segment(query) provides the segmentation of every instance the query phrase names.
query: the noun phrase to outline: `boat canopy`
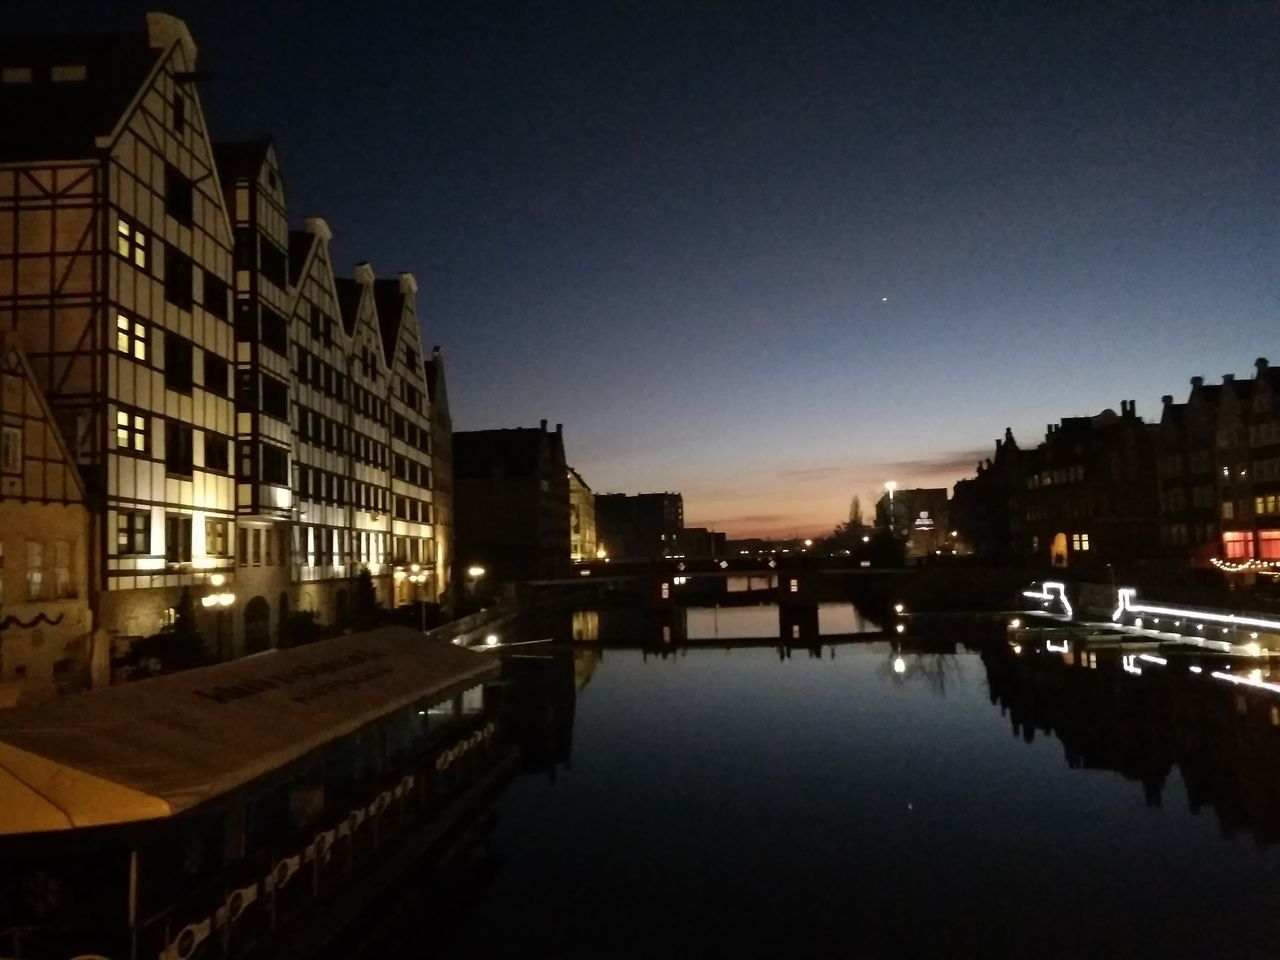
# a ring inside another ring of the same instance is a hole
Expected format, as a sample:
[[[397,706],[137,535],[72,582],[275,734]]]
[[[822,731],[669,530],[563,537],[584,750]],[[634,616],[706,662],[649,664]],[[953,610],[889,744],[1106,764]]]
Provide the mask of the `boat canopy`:
[[[406,627],[388,627],[286,650],[272,651],[221,664],[0,711],[0,836],[149,820],[181,813],[268,773],[408,705],[440,703],[498,673],[496,657],[432,639]]]

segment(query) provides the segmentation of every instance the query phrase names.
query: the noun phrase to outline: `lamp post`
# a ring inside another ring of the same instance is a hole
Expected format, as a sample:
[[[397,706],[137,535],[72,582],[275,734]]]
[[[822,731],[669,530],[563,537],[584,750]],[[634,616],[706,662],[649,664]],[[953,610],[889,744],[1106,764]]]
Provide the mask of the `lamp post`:
[[[895,480],[889,480],[884,483],[884,488],[888,493],[889,498],[888,521],[888,526],[891,536],[894,528],[894,493],[898,485]]]

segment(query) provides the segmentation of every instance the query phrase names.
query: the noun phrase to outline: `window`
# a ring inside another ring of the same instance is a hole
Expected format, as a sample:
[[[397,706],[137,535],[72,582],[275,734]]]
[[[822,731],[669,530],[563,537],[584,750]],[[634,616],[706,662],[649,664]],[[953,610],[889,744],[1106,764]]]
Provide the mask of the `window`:
[[[173,475],[191,477],[193,472],[193,429],[187,424],[170,421],[165,424],[165,458],[166,472]]]
[[[194,350],[192,342],[174,333],[166,332],[164,345],[165,357],[165,386],[183,393],[190,393],[193,386],[193,364]]]
[[[120,352],[140,360],[147,360],[147,327],[143,322],[129,317],[124,314],[117,314],[116,349]]]
[[[164,281],[165,297],[168,302],[187,310],[191,309],[194,301],[193,292],[193,276],[194,268],[192,260],[171,244],[165,247],[165,270]]]
[[[1258,533],[1259,558],[1266,560],[1280,560],[1280,530],[1263,530]]]
[[[279,485],[285,485],[289,483],[287,451],[281,448],[269,446],[264,446],[262,452],[262,482]]]
[[[165,205],[166,213],[182,224],[190,226],[193,222],[194,202],[194,186],[192,181],[170,164],[165,165]]]
[[[1086,551],[1090,550],[1089,537],[1087,533],[1081,534],[1077,533],[1072,535],[1072,549],[1076,551]]]
[[[204,386],[206,390],[223,397],[229,397],[230,393],[229,363],[225,359],[205,350],[204,355]]]
[[[186,113],[187,103],[186,98],[179,94],[175,98],[173,105],[173,128],[176,134],[181,134],[184,132],[186,124]]]
[[[1233,501],[1223,501],[1221,504],[1221,518],[1227,520],[1234,519],[1235,511]]]
[[[50,80],[54,83],[84,82],[87,77],[87,66],[82,64],[74,65],[55,65],[50,68]]]
[[[1245,531],[1227,531],[1222,534],[1223,549],[1226,559],[1251,559],[1253,555],[1253,545],[1251,532]]]
[[[0,83],[9,84],[28,84],[33,82],[34,77],[32,68],[28,67],[5,67],[0,70]]]
[[[141,555],[150,553],[150,513],[143,511],[120,511],[117,515],[117,555]]]
[[[229,556],[230,541],[229,536],[229,525],[227,520],[206,518],[205,523],[205,531],[206,553],[211,556]]]
[[[43,544],[37,541],[27,540],[27,570],[26,575],[28,600],[37,600],[42,598],[44,594],[44,551]]]
[[[120,217],[117,227],[117,254],[145,270],[148,266],[148,238],[146,233],[140,228]]]
[[[68,540],[53,541],[54,569],[54,596],[58,598],[67,598],[75,596],[71,574],[71,545]]]
[[[264,237],[259,239],[259,253],[260,271],[263,276],[281,289],[286,289],[287,283],[287,257],[283,250]]]
[[[191,540],[192,530],[192,517],[173,514],[166,514],[165,523],[166,548],[165,553],[166,561],[170,563],[190,562],[192,558]]]
[[[203,305],[208,312],[221,319],[228,319],[230,298],[228,285],[215,275],[206,270],[203,276]]]
[[[207,470],[223,473],[228,473],[230,469],[230,452],[231,440],[223,435],[211,432],[204,432],[204,465]]]
[[[125,451],[137,453],[146,453],[149,449],[149,438],[148,419],[145,415],[127,410],[121,409],[116,412],[116,447],[118,451]]]
[[[268,415],[284,421],[289,420],[289,404],[288,389],[285,383],[275,378],[264,374],[261,379],[261,392],[262,412]]]
[[[6,426],[0,429],[0,472],[12,474],[22,472],[23,458],[23,433],[20,427]]]
[[[275,311],[263,306],[261,317],[261,343],[282,356],[287,356],[288,342],[288,329],[286,319]]]

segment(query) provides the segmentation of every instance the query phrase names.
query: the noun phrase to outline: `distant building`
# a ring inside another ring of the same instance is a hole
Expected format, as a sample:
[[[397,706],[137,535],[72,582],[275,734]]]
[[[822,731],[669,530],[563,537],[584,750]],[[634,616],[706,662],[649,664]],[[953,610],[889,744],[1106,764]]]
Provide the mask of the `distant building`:
[[[690,559],[716,559],[726,556],[726,535],[722,532],[713,531],[705,527],[685,527],[678,536],[678,545],[680,554]]]
[[[877,503],[876,512],[879,526],[890,528],[893,534],[905,544],[905,557],[911,562],[944,552],[954,553],[955,540],[950,523],[948,492],[946,488],[907,488],[895,490],[892,495],[886,491]]]
[[[0,707],[61,689],[75,689],[89,685],[93,642],[93,626],[89,603],[89,517],[81,478],[24,357],[13,341],[0,333]]]
[[[598,542],[594,494],[576,470],[569,468],[568,475],[570,506],[570,557],[575,562],[597,559]]]
[[[598,538],[609,557],[617,559],[657,559],[680,554],[679,536],[683,530],[683,499],[680,493],[664,492],[632,495],[620,494],[598,494],[595,499]]]
[[[1006,428],[1004,438],[996,440],[994,456],[978,464],[975,477],[956,482],[950,504],[950,524],[956,532],[956,553],[1007,563],[1024,552],[1014,534],[1013,516],[1021,516],[1021,505],[1024,486],[1022,454],[1010,429]]]
[[[453,434],[456,561],[463,570],[479,565],[493,582],[555,578],[568,575],[570,552],[570,505],[568,471],[565,459],[562,425],[550,432],[544,419],[539,427],[460,432]]]

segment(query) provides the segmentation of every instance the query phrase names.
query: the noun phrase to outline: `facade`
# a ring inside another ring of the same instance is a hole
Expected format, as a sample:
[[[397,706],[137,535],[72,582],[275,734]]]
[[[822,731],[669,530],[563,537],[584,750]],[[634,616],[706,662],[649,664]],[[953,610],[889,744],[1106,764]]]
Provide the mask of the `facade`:
[[[425,374],[429,398],[431,422],[432,461],[436,578],[442,602],[449,602],[455,583],[453,557],[454,532],[453,487],[452,422],[448,399],[444,358],[439,345],[433,347],[431,356],[425,363]]]
[[[952,553],[955,549],[955,538],[951,532],[949,499],[947,488],[907,488],[895,490],[891,496],[887,491],[876,504],[877,524],[890,530],[894,536],[903,542],[905,559],[915,562],[943,552]]]
[[[380,280],[362,263],[353,279],[336,279],[324,220],[291,232],[278,156],[270,142],[213,145],[199,103],[195,44],[182,21],[153,13],[139,35],[0,42],[0,118],[7,132],[0,144],[0,327],[21,351],[82,479],[90,526],[87,594],[97,623],[117,645],[154,633],[171,620],[184,591],[196,598],[200,634],[218,638],[216,654],[224,658],[275,646],[297,612],[313,614],[321,624],[343,624],[353,577],[367,570],[384,605],[437,599],[444,584],[433,513],[435,466],[433,418],[411,274]]]
[[[599,543],[609,557],[616,559],[658,559],[682,554],[679,538],[684,528],[682,494],[664,492],[632,495],[620,494],[601,494],[596,496],[596,520]]]
[[[570,506],[570,557],[575,563],[597,559],[598,543],[595,513],[595,495],[576,470],[569,468],[568,475]]]
[[[81,477],[27,364],[13,340],[0,333],[0,707],[59,689],[80,689],[90,683],[95,640],[89,602],[89,518]]]
[[[1021,531],[1022,495],[1025,487],[1022,453],[1010,429],[1006,428],[1004,437],[995,441],[994,455],[979,463],[974,477],[956,482],[950,504],[950,523],[956,534],[956,552],[999,562],[1006,562],[1023,558],[1022,536],[1015,536],[1015,530]]]
[[[568,575],[570,560],[570,495],[561,424],[550,432],[544,419],[539,427],[462,432],[453,434],[455,549],[459,569],[481,568],[492,582],[559,578]]]

